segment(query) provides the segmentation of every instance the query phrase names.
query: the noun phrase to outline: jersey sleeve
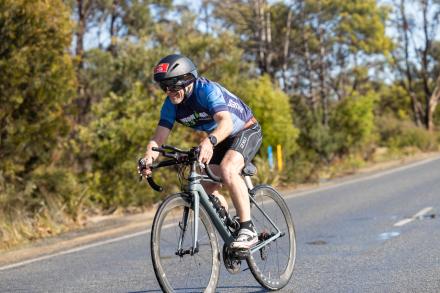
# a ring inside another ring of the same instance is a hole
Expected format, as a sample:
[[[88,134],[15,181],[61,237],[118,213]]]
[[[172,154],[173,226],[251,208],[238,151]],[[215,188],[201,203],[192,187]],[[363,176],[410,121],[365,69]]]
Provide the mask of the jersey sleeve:
[[[217,86],[213,84],[209,84],[209,85],[203,88],[199,96],[200,98],[200,102],[204,107],[208,109],[210,115],[212,116],[216,113],[223,111],[228,111],[228,108],[222,92],[220,88]]]
[[[171,102],[168,97],[167,97],[162,106],[160,117],[160,119],[158,125],[161,126],[165,127],[171,130],[173,127],[176,117],[176,111],[175,107]]]

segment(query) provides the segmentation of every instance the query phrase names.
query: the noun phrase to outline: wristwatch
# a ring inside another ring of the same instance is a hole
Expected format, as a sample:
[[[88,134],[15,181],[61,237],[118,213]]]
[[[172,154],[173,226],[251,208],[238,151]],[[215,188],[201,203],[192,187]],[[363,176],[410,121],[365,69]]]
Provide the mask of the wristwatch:
[[[217,144],[217,138],[213,135],[209,135],[208,138],[213,146],[216,146]]]

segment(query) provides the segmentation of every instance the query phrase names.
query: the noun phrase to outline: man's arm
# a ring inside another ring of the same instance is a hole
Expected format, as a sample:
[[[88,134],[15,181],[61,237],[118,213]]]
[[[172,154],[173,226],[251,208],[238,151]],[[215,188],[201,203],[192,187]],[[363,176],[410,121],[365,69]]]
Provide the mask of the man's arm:
[[[233,128],[233,124],[232,119],[228,111],[222,111],[215,113],[213,117],[217,124],[217,128],[209,134],[216,137],[218,143],[222,141],[226,138],[231,134]],[[205,163],[209,163],[212,157],[213,153],[213,146],[209,139],[210,138],[205,138],[200,144],[200,150],[199,161]]]
[[[147,146],[147,149],[145,155],[146,158],[152,158],[153,161],[156,160],[159,155],[159,153],[155,151],[152,150],[153,147],[158,147],[164,144],[166,141],[170,133],[170,129],[167,128],[162,126],[157,126],[156,130],[154,135],[150,141]]]
[[[227,111],[223,111],[216,113],[213,117],[214,119],[217,123],[217,128],[209,134],[216,137],[218,143],[222,141],[231,134],[233,128],[233,124],[231,116],[229,112]]]

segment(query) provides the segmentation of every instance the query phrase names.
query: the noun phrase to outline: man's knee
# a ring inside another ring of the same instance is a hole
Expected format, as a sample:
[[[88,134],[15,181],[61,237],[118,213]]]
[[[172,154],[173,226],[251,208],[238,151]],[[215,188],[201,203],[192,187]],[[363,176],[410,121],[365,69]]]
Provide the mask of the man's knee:
[[[240,172],[237,167],[233,164],[230,164],[226,163],[221,165],[221,176],[224,184],[228,186],[229,186],[240,176]]]

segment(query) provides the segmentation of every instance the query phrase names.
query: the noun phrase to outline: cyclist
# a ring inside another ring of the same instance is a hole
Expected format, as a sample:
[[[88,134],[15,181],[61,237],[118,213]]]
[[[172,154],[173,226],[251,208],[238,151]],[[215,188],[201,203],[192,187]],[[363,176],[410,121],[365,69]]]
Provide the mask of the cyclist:
[[[237,237],[230,248],[241,249],[247,249],[258,242],[257,235],[251,219],[247,188],[240,174],[244,166],[255,156],[261,145],[262,141],[261,127],[253,116],[251,109],[239,98],[217,83],[199,76],[196,67],[190,59],[182,55],[173,54],[162,58],[154,68],[154,80],[167,95],[162,107],[160,118],[154,135],[148,144],[144,158],[148,168],[160,154],[151,149],[165,143],[176,121],[193,129],[205,132],[209,135],[200,142],[200,149],[199,162],[209,164],[213,172],[222,178],[223,183],[230,193],[240,221],[240,229]],[[219,192],[221,186],[217,184],[205,184],[204,186],[207,192],[217,197],[224,208],[228,209],[227,202]],[[143,170],[145,176],[151,175],[151,169]]]

